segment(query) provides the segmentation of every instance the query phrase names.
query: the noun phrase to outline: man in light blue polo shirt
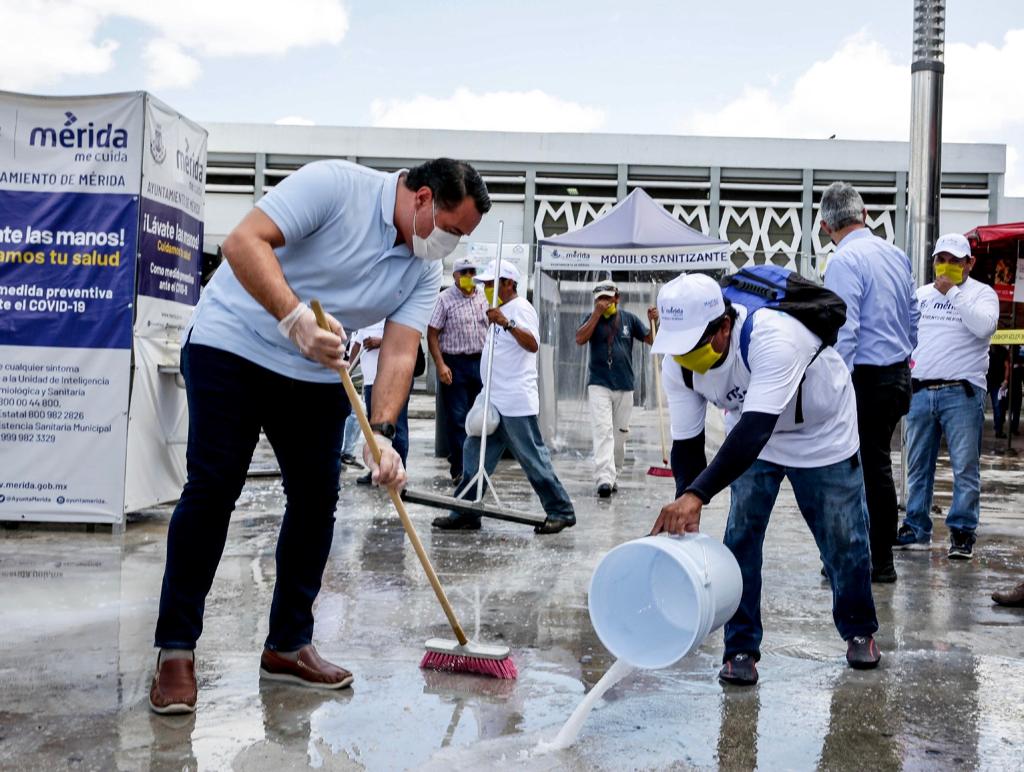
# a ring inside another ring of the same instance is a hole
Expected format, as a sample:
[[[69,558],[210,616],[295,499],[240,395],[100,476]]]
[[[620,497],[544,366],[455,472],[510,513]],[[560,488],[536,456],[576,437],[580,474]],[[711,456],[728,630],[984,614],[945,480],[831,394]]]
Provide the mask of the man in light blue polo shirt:
[[[857,402],[858,426],[866,497],[870,520],[872,581],[890,583],[897,580],[892,554],[898,521],[897,500],[893,478],[890,451],[892,436],[901,417],[909,412],[911,394],[909,356],[917,344],[919,312],[910,262],[904,251],[873,234],[866,226],[866,209],[860,194],[848,183],[834,181],[823,193],[820,208],[822,227],[837,247],[826,268],[825,286],[837,293],[847,304],[847,320],[839,332],[835,347],[851,371]]]
[[[338,493],[342,431],[350,408],[336,371],[343,363],[345,332],[386,319],[370,422],[383,452],[379,465],[363,450],[375,484],[404,486],[405,468],[391,445],[399,412],[407,399],[421,334],[425,330],[440,284],[443,258],[476,227],[491,205],[485,184],[471,165],[439,158],[407,171],[383,173],[343,161],[318,161],[301,168],[265,195],[222,244],[225,261],[204,291],[183,342],[182,367],[189,402],[188,479],[171,520],[155,644],[161,649],[150,693],[150,708],[159,713],[194,712],[197,698],[193,651],[202,630],[204,606],[226,539],[229,520],[262,428],[279,460],[287,502],[276,551],[277,573],[266,643],[259,667],[262,678],[333,690],[351,684],[352,674],[320,657],[312,645],[313,608],[330,548]],[[321,330],[307,301],[317,298],[326,309],[332,331]]]

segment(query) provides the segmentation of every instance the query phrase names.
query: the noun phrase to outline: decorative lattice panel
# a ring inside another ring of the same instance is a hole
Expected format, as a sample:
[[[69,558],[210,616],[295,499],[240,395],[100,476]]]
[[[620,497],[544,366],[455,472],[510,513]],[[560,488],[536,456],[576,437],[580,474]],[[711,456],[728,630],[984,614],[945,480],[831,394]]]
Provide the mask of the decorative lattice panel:
[[[537,239],[558,233],[575,231],[609,211],[615,204],[608,202],[595,202],[582,198],[559,201],[553,201],[538,197],[534,226]],[[565,228],[558,228],[556,224],[564,221]]]
[[[707,235],[710,235],[710,230],[707,205],[685,205],[676,203],[669,205],[662,202],[666,210],[675,218],[687,225]]]
[[[821,221],[820,210],[816,210],[816,215],[812,231],[812,248],[814,252],[816,270],[819,277],[823,277],[829,256],[834,252],[835,248],[828,235],[821,230]],[[878,236],[891,243],[895,243],[895,230],[893,222],[893,208],[872,211],[871,207],[867,207],[866,225]]]
[[[769,262],[796,270],[796,257],[799,252],[802,235],[800,206],[756,205],[738,206],[726,205],[721,208],[719,237],[729,241],[734,253],[734,262],[738,268],[751,264]]]

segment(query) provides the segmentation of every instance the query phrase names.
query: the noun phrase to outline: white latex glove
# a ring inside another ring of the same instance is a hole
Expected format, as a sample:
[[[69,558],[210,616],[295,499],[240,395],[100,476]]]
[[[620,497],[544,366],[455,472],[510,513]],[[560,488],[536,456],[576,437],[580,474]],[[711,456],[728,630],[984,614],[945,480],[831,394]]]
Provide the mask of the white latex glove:
[[[364,443],[363,450],[363,457],[364,463],[371,473],[371,480],[374,485],[382,487],[393,487],[400,491],[404,489],[407,483],[407,476],[401,458],[390,440],[378,434],[374,434],[374,438],[381,451],[381,460],[379,465],[374,459],[369,444]]]
[[[303,304],[299,304],[279,322],[278,328],[282,335],[290,339],[297,347],[302,355],[327,367],[336,370],[345,365],[343,344],[347,337],[341,324],[332,316],[325,312],[325,316],[331,328],[331,333],[321,329],[311,308]]]

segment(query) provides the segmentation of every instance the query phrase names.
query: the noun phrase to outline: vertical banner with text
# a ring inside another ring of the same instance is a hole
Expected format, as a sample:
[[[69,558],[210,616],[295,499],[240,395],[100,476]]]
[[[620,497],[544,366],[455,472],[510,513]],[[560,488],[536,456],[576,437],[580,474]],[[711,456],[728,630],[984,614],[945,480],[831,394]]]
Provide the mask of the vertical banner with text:
[[[125,505],[128,511],[178,498],[185,479],[185,442],[187,431],[187,403],[180,379],[174,376],[180,357],[181,337],[199,297],[205,208],[205,176],[207,156],[207,131],[148,94],[146,100],[140,213],[138,293],[134,331],[135,352],[129,425]]]
[[[123,518],[124,469],[139,211],[144,94],[137,93],[97,97],[46,98],[0,92],[0,458],[0,519],[118,522]]]

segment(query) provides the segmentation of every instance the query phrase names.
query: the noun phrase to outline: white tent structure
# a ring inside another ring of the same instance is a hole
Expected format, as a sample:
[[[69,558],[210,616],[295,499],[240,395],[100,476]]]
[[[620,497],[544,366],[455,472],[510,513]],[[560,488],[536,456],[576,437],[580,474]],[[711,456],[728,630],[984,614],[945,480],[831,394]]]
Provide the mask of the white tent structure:
[[[676,273],[697,270],[726,269],[731,267],[729,242],[710,237],[684,224],[670,214],[644,191],[637,188],[601,218],[575,231],[539,240],[540,268],[549,271],[667,271]]]
[[[680,222],[638,187],[606,214],[578,230],[539,240],[533,299],[541,320],[540,363],[541,405],[540,424],[546,440],[557,450],[575,452],[584,457],[591,452],[590,422],[586,401],[586,386],[589,357],[587,347],[575,344],[575,331],[593,309],[592,288],[599,281],[611,278],[619,286],[623,307],[646,321],[646,308],[655,302],[658,287],[683,272],[699,271],[720,274],[733,269],[729,242],[706,235]],[[658,431],[648,347],[635,345],[633,365],[636,376],[635,405],[649,408],[645,412],[634,411],[633,425],[636,431]]]

